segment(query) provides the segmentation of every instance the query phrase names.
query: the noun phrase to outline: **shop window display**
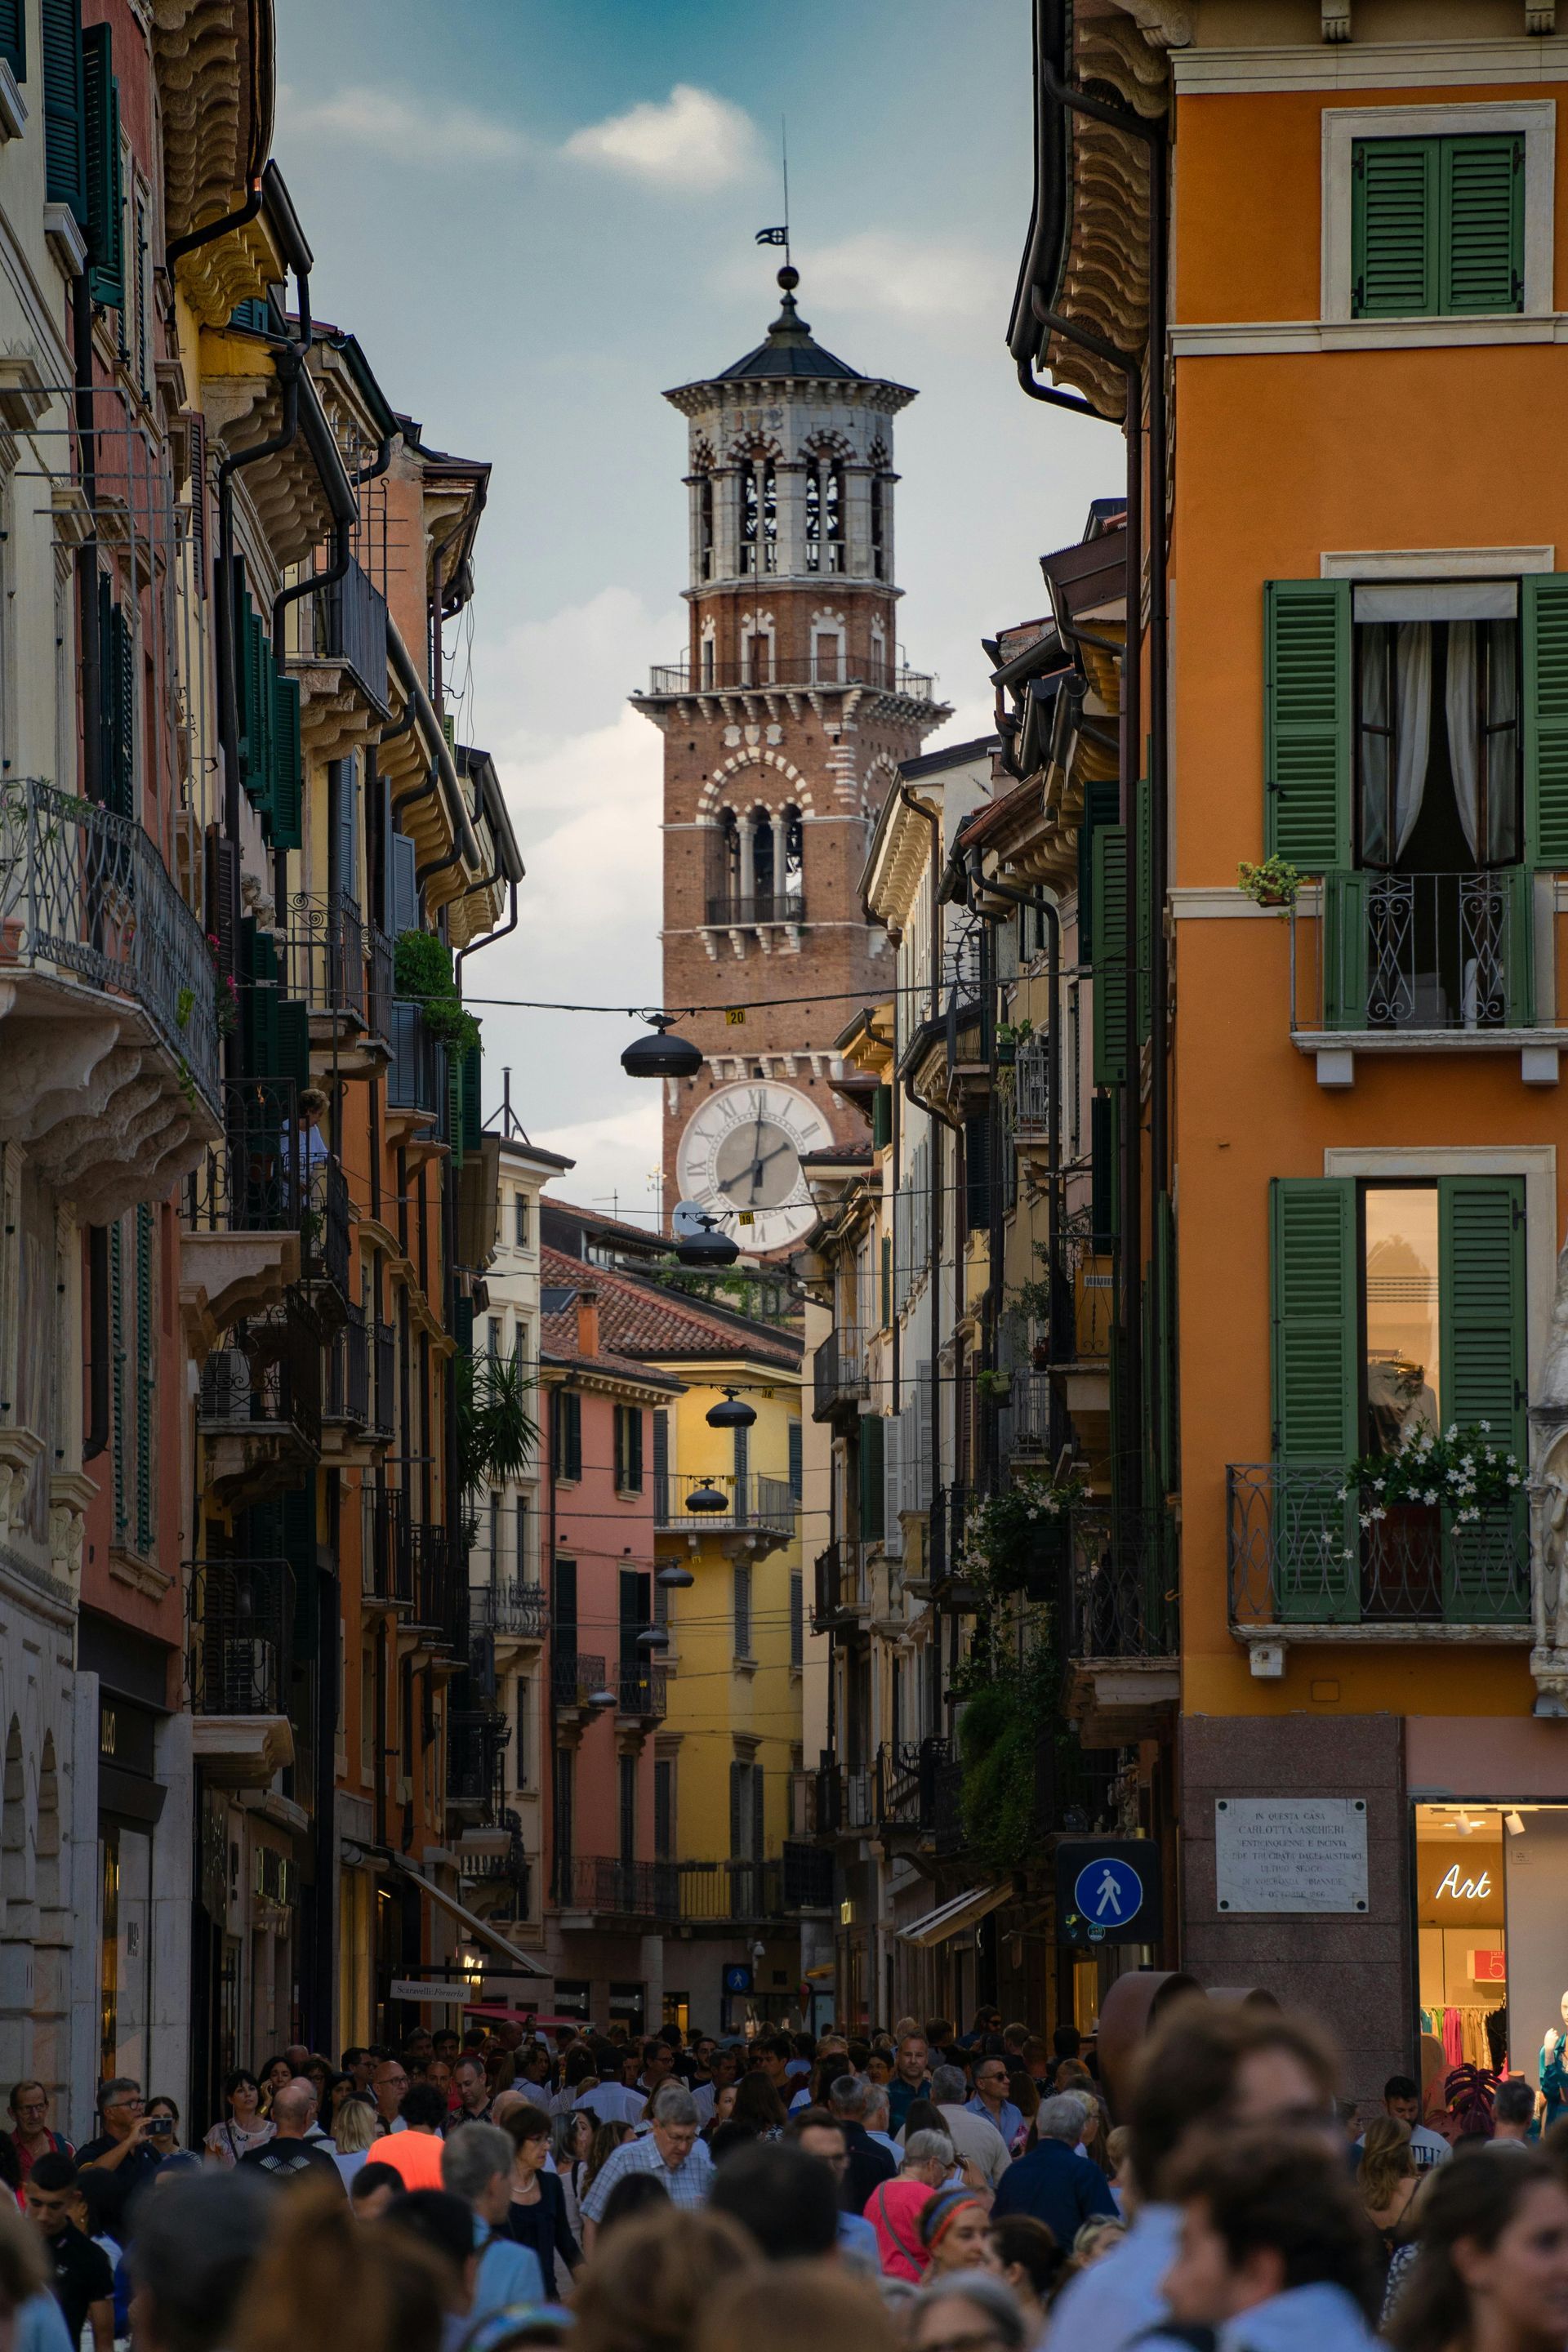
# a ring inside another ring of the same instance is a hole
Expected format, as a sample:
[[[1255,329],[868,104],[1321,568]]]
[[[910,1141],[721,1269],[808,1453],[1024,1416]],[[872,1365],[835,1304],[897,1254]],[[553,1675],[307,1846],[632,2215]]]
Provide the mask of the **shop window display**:
[[[1429,2110],[1441,2104],[1443,2084],[1458,2068],[1521,2075],[1543,2095],[1543,2124],[1568,2111],[1568,1949],[1562,1928],[1568,1915],[1568,1806],[1500,1802],[1416,1806],[1416,1917],[1423,2074]]]

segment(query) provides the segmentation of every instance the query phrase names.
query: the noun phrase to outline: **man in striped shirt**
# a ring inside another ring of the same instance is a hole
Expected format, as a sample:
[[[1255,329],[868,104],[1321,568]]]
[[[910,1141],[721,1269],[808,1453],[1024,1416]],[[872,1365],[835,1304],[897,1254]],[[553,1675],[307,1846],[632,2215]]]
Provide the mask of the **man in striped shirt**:
[[[708,2148],[700,2141],[698,2113],[692,2095],[681,2086],[666,2083],[652,2101],[652,2127],[646,2135],[625,2143],[614,2152],[595,2179],[582,2203],[584,2252],[591,2255],[604,2208],[616,2183],[631,2171],[649,2171],[659,2180],[675,2204],[690,2208],[705,2202],[714,2170]]]

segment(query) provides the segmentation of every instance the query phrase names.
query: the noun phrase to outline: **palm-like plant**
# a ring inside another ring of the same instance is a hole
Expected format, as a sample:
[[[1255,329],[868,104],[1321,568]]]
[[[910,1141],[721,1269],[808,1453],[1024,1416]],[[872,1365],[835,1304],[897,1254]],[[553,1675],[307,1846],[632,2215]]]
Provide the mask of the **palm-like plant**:
[[[458,1356],[457,1366],[457,1399],[458,1467],[464,1490],[468,1493],[489,1480],[504,1481],[521,1476],[528,1467],[539,1441],[540,1429],[528,1412],[525,1398],[533,1385],[516,1360],[510,1358]]]

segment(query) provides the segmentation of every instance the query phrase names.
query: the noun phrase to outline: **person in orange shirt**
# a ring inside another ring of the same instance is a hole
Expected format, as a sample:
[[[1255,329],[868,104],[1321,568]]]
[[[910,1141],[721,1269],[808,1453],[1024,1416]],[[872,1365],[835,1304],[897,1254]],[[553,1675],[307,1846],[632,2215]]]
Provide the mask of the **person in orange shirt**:
[[[387,2165],[399,2174],[406,2190],[442,2187],[441,2158],[443,2146],[441,2133],[447,2116],[447,2097],[435,2085],[418,2081],[410,2086],[402,2105],[402,2118],[406,2127],[402,2133],[388,2132],[373,2145],[372,2160]]]

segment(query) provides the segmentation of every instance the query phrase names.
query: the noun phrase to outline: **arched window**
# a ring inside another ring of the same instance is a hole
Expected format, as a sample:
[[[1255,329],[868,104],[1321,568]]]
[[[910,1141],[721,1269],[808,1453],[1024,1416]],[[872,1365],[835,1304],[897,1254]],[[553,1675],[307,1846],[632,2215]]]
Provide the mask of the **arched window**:
[[[784,864],[782,892],[785,919],[798,920],[804,913],[805,894],[804,877],[804,830],[801,811],[791,803],[784,812],[783,831]]]
[[[887,558],[887,502],[885,478],[879,474],[873,474],[870,483],[870,532],[873,575],[879,580],[888,577]]]
[[[710,923],[726,924],[734,919],[741,893],[741,835],[735,811],[725,808],[710,835],[707,916]]]
[[[806,567],[807,571],[837,573],[843,571],[845,499],[843,465],[838,459],[820,454],[812,458],[805,484],[805,534]]]
[[[704,470],[697,484],[698,576],[705,580],[713,577],[714,557],[714,506],[712,476]]]
[[[768,810],[759,807],[753,811],[749,820],[752,843],[752,896],[754,902],[753,919],[759,921],[772,919],[775,889],[775,820]]]
[[[771,455],[756,454],[742,461],[740,478],[740,520],[741,570],[750,574],[776,570],[777,512],[774,462]]]

